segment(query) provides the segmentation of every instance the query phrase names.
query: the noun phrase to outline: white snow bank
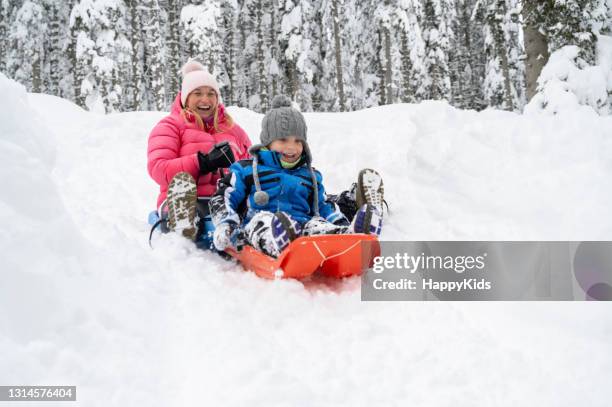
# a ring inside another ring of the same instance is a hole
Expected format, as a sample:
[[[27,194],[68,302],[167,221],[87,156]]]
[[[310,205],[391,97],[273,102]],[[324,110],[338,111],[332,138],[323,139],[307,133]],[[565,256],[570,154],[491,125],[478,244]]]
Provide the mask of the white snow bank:
[[[46,156],[49,162],[25,168],[20,161],[2,161],[0,171],[39,171],[33,185],[45,184],[56,194],[49,197],[61,215],[56,234],[46,234],[46,219],[35,219],[44,234],[19,234],[27,215],[17,211],[39,193],[27,187],[15,203],[2,191],[3,243],[13,244],[2,258],[11,258],[16,267],[3,268],[0,289],[0,319],[6,322],[0,332],[0,384],[77,384],[79,406],[294,405],[453,405],[461,402],[476,406],[503,405],[607,405],[610,395],[612,317],[606,303],[361,303],[358,279],[328,282],[264,281],[172,234],[154,238],[155,251],[148,249],[146,215],[155,206],[157,187],[146,174],[146,143],[150,129],[165,114],[149,112],[102,115],[90,114],[54,97],[30,94],[28,104],[22,91],[0,92],[0,112],[22,101],[25,107],[0,121],[1,145],[21,151],[26,161],[37,164]],[[524,116],[503,112],[462,112],[440,102],[415,105],[393,105],[352,113],[306,114],[315,166],[323,172],[327,189],[333,192],[349,186],[361,167],[370,166],[382,172],[391,209],[383,233],[383,239],[609,239],[612,233],[609,211],[611,173],[610,119],[583,112],[553,116]],[[229,108],[234,118],[256,142],[262,116],[245,109]],[[27,128],[18,114],[35,111],[45,122]],[[34,263],[54,266],[44,279],[25,270]],[[42,147],[46,126],[55,131],[55,153]],[[51,238],[62,243],[69,236],[68,243],[57,248]],[[67,233],[73,222],[79,233]]]
[[[3,226],[0,233],[0,245],[3,249],[3,260],[7,266],[6,270],[32,273],[51,272],[58,266],[57,260],[66,256],[70,257],[74,252],[69,247],[73,241],[78,241],[78,231],[72,224],[58,192],[57,187],[50,174],[55,165],[56,155],[55,149],[56,137],[41,119],[37,111],[29,105],[25,88],[0,73],[0,124],[1,128],[0,153],[2,160],[0,167],[0,180],[2,187],[0,194],[0,222]]]
[[[553,114],[572,112],[578,110],[593,111],[601,115],[608,115],[612,113],[612,37],[600,35],[598,39],[597,52],[597,66],[586,65],[579,57],[579,48],[575,46],[566,46],[554,52],[538,78],[538,92],[525,108],[525,113],[543,112]]]

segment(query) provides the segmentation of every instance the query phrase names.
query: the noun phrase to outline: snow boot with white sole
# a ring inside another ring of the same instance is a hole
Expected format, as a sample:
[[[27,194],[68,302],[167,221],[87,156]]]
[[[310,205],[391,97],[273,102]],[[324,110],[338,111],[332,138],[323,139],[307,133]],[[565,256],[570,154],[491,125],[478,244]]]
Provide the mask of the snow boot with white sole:
[[[171,230],[182,233],[182,235],[191,240],[195,241],[198,233],[197,196],[197,187],[195,179],[188,172],[180,172],[173,177],[169,185],[168,189],[166,202],[168,210],[167,228]]]
[[[383,212],[384,192],[384,186],[382,178],[378,172],[372,169],[365,168],[359,172],[355,196],[357,207],[361,209],[363,205],[367,204],[375,208],[382,217]]]

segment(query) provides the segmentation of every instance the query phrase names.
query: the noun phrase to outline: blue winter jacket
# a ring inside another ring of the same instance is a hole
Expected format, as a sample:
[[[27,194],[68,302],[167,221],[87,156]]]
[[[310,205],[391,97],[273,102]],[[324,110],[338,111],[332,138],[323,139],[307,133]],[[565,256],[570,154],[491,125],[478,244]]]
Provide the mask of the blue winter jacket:
[[[215,225],[226,222],[231,222],[244,225],[259,211],[267,211],[272,212],[283,211],[300,223],[305,223],[314,216],[313,202],[314,194],[312,176],[303,156],[296,167],[288,169],[282,167],[279,153],[267,150],[259,150],[257,169],[261,190],[267,192],[269,199],[266,205],[258,205],[254,199],[256,189],[253,177],[253,159],[241,160],[231,165],[229,173],[223,178],[219,180],[217,191],[210,201],[211,214]],[[319,215],[330,222],[340,224],[349,223],[334,203],[326,202],[326,196],[322,181],[322,176],[319,171],[313,169],[315,173],[317,182],[319,207]]]

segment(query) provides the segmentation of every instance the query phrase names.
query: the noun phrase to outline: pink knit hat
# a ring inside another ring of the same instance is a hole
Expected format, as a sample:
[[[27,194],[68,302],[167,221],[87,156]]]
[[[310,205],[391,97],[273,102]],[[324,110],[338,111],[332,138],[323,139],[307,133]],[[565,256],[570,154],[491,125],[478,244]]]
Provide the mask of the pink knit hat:
[[[215,79],[206,69],[202,64],[195,60],[190,60],[183,66],[181,70],[183,77],[181,92],[181,102],[184,107],[188,96],[196,88],[203,86],[207,86],[215,90],[218,98],[220,97],[219,85]]]

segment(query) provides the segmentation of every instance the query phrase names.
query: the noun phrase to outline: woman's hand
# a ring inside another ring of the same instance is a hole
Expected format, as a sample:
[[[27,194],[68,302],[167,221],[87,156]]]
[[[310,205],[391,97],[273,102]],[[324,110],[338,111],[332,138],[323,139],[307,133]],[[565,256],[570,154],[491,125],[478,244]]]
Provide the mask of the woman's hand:
[[[235,158],[231,148],[228,142],[224,141],[215,145],[211,151],[207,154],[198,151],[198,159],[200,170],[200,174],[202,175],[213,172],[220,168],[228,168],[235,160]]]

